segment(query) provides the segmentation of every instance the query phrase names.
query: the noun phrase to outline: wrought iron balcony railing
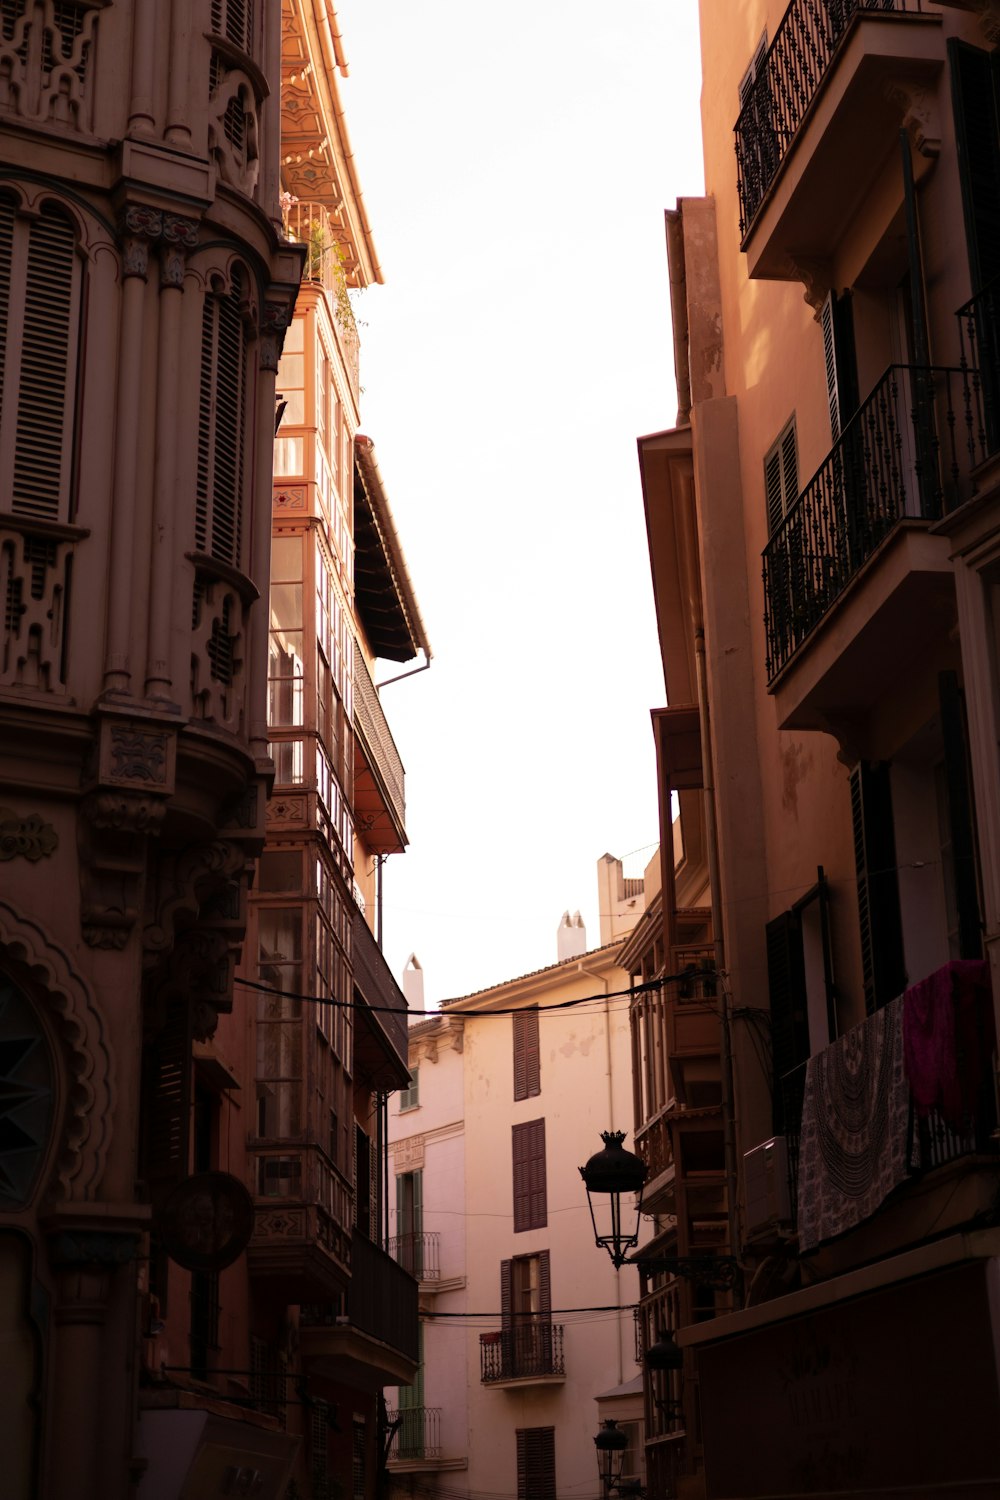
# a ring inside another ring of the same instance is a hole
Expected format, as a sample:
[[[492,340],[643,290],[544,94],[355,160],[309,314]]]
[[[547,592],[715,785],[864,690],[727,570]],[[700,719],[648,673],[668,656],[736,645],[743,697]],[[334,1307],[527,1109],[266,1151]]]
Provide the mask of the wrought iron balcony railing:
[[[354,727],[360,738],[371,768],[381,779],[390,812],[401,829],[405,826],[405,773],[402,761],[383,712],[378,692],[369,672],[359,645],[355,640],[353,659],[354,685]]]
[[[440,1237],[438,1232],[407,1233],[390,1237],[387,1243],[388,1252],[401,1266],[419,1281],[435,1281],[440,1279],[439,1243]]]
[[[441,1408],[413,1407],[387,1411],[387,1417],[392,1434],[388,1456],[390,1462],[402,1463],[440,1458],[442,1454],[440,1436]]]
[[[961,368],[890,366],[847,425],[840,438],[770,538],[763,554],[768,679],[774,678],[896,526],[905,519],[937,519],[966,496],[969,472],[983,454],[974,414],[973,372]]]
[[[538,1318],[502,1330],[480,1335],[482,1384],[493,1384],[517,1379],[548,1376],[561,1376],[565,1374],[563,1354],[563,1326],[549,1322],[546,1318]]]
[[[925,0],[792,0],[744,97],[744,105],[735,127],[741,237],[745,238],[766,193],[794,139],[815,96],[853,22],[857,15],[872,12],[909,14],[925,13],[929,8]]]
[[[984,456],[991,456],[1000,451],[1000,278],[996,278],[958,310],[962,366],[968,369],[975,436]]]

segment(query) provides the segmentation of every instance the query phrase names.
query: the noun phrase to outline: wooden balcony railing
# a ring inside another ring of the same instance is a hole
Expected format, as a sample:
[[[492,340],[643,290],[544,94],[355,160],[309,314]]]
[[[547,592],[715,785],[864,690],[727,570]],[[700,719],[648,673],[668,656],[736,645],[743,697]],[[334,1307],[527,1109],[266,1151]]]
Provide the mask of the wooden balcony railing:
[[[288,238],[305,244],[308,251],[303,272],[303,282],[321,285],[330,296],[332,318],[341,347],[345,366],[355,397],[359,396],[359,335],[349,296],[341,249],[341,235],[328,211],[322,204],[309,202],[294,202],[285,211],[285,231]]]
[[[419,1361],[418,1291],[416,1281],[383,1250],[355,1229],[351,1242],[351,1276],[344,1313],[336,1302],[301,1306],[301,1320],[303,1328],[351,1326],[396,1350],[414,1362]]]
[[[563,1325],[553,1324],[544,1317],[480,1336],[481,1358],[481,1380],[484,1385],[524,1378],[564,1375],[563,1344]]]
[[[745,87],[744,104],[735,126],[741,237],[745,239],[765,196],[795,138],[820,87],[856,18],[867,13],[920,14],[928,12],[927,0],[792,0],[752,81]]]
[[[971,468],[984,456],[973,411],[973,371],[955,367],[890,366],[857,411],[826,458],[770,538],[763,554],[768,679],[773,680],[888,536],[905,519],[937,520],[969,493]]]
[[[405,827],[405,774],[403,764],[383,711],[377,688],[373,682],[360,647],[355,641],[353,661],[354,681],[354,727],[359,736],[371,769],[377,773],[388,802],[388,809],[401,829]]]

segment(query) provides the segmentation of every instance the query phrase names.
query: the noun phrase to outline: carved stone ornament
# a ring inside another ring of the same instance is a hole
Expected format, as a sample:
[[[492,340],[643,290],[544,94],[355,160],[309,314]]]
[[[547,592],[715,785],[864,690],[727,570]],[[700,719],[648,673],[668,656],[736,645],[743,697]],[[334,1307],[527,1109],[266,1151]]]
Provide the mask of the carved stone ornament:
[[[0,951],[7,960],[32,973],[36,1002],[49,1017],[62,1042],[66,1077],[62,1092],[65,1102],[58,1128],[59,1136],[45,1194],[45,1205],[93,1199],[102,1180],[113,1131],[116,1099],[112,1040],[99,1005],[87,982],[75,971],[69,958],[38,922],[27,919],[0,900]]]
[[[131,204],[123,211],[120,224],[123,276],[127,278],[132,277],[147,278],[149,249],[151,241],[158,239],[162,231],[163,215],[147,205]]]
[[[894,80],[885,86],[887,99],[902,109],[902,126],[906,129],[917,152],[927,158],[936,158],[941,152],[941,128],[936,95],[922,85]]]
[[[58,845],[58,836],[53,826],[43,821],[39,814],[32,813],[21,816],[9,808],[0,807],[0,862],[22,857],[33,863],[52,854]]]
[[[285,334],[292,318],[292,309],[287,303],[271,301],[264,304],[260,330],[260,364],[263,369],[276,372],[283,345]]]
[[[788,269],[792,278],[801,282],[804,289],[804,300],[813,310],[815,321],[820,322],[823,305],[831,289],[832,283],[832,272],[829,262],[817,259],[792,257],[789,261]]]
[[[90,947],[123,950],[140,911],[149,837],[158,835],[166,812],[166,799],[127,790],[100,789],[87,794],[80,803],[77,828],[78,847],[80,858],[81,924],[84,940]]]
[[[276,511],[305,510],[306,506],[306,490],[302,487],[294,487],[282,486],[274,491],[273,503]]]
[[[108,715],[100,720],[98,735],[98,758],[97,779],[104,787],[129,787],[137,790],[162,792],[166,796],[173,792],[176,746],[176,732],[145,720],[136,720]]]
[[[197,246],[199,227],[197,221],[172,214],[164,214],[163,227],[159,250],[160,258],[161,287],[182,289],[188,254]]]

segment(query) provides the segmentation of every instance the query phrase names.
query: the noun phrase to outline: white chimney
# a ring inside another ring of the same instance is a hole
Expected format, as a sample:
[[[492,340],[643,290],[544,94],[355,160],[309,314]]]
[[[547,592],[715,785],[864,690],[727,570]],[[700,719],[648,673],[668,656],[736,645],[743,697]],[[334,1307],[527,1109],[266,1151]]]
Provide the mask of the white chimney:
[[[566,910],[562,916],[557,933],[557,956],[559,962],[586,954],[586,931],[579,910],[572,915]]]
[[[402,976],[402,990],[408,1006],[412,1010],[422,1011],[425,1007],[424,1000],[424,980],[422,967],[415,954],[411,954],[405,964]]]

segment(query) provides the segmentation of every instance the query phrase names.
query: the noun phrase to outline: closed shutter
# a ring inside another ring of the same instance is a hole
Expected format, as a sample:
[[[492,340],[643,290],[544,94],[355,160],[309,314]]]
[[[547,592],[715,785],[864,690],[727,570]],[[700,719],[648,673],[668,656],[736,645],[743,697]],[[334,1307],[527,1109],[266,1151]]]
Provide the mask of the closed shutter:
[[[539,1026],[537,1007],[518,1012],[513,1017],[514,1063],[514,1100],[537,1096],[540,1092]]]
[[[948,816],[951,836],[955,891],[958,919],[960,957],[964,959],[982,958],[982,928],[980,912],[979,893],[964,707],[956,672],[946,671],[939,674],[939,689],[947,791]]]
[[[889,769],[887,762],[874,765],[863,761],[852,772],[850,786],[852,821],[855,856],[863,986],[866,1010],[870,1014],[903,992],[906,982]]]
[[[840,417],[840,404],[837,380],[837,367],[834,332],[833,305],[833,293],[829,293],[822,306],[821,319],[826,379],[832,438],[834,444],[839,439],[841,430]]]
[[[515,1233],[547,1226],[546,1164],[545,1159],[545,1120],[541,1119],[512,1126],[513,1197],[513,1227]]]
[[[517,1459],[517,1500],[555,1500],[556,1492],[555,1461],[555,1427],[516,1429]]]
[[[996,55],[952,38],[948,44],[956,132],[957,150],[971,278],[974,292],[980,290],[1000,274],[1000,139],[998,128]]]
[[[501,1369],[507,1371],[513,1368],[514,1339],[513,1324],[513,1278],[512,1261],[508,1259],[501,1262],[500,1273],[501,1286],[500,1290],[501,1310]]]
[[[69,520],[77,370],[81,269],[73,226],[66,220],[47,211],[34,221],[18,220],[10,203],[0,205],[0,382],[0,486],[7,498],[4,508],[24,517],[52,521]]]
[[[767,924],[765,928],[771,1020],[773,1093],[772,1098],[773,1127],[775,1134],[784,1134],[788,1128],[797,1129],[798,1121],[787,1117],[788,1092],[795,1082],[789,1077],[810,1055],[806,979],[800,914],[795,911],[786,911]]]
[[[242,306],[243,296],[241,279],[237,275],[227,295],[206,295],[203,313],[196,488],[196,549],[239,569],[242,558],[242,518],[245,465],[248,358]]]
[[[799,484],[798,473],[796,424],[793,416],[764,458],[765,489],[769,535],[773,535],[798,497]]]
[[[223,36],[235,46],[249,54],[252,52],[253,24],[253,0],[212,0],[211,11],[212,32],[218,36]]]

